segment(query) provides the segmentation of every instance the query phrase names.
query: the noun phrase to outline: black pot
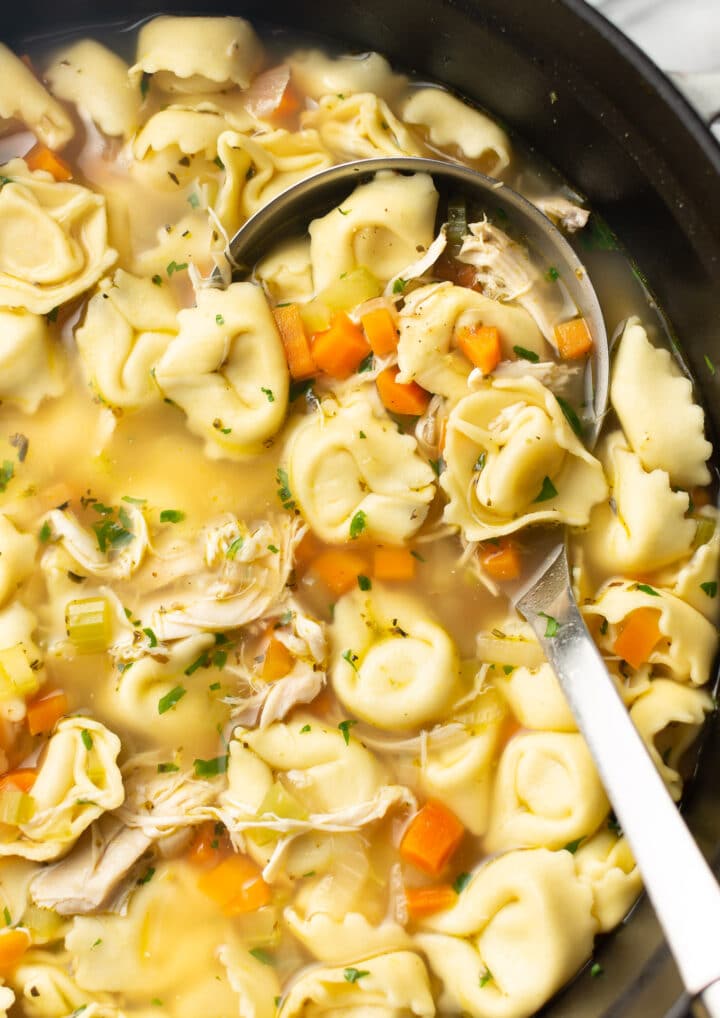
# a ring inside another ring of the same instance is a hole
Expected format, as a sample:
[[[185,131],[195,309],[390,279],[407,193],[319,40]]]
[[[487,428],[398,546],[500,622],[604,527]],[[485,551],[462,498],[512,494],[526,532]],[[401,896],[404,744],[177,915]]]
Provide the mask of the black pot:
[[[720,146],[668,80],[623,36],[581,0],[413,0],[412,4],[380,0],[229,0],[203,5],[201,0],[173,0],[169,13],[230,13],[334,40],[352,50],[379,49],[398,67],[443,82],[497,114],[513,130],[549,159],[609,223],[641,270],[681,344],[707,406],[713,431],[720,434]],[[597,948],[605,974],[593,979],[587,969],[543,1011],[554,1018],[643,1018],[684,1013],[679,979],[647,900],[643,900],[623,927]],[[8,43],[82,26],[145,18],[159,9],[154,0],[24,0],[4,5],[0,33]],[[686,816],[703,850],[717,863],[720,843],[720,727],[717,714],[712,719],[701,768],[687,801]],[[667,880],[682,881],[681,872],[668,872]],[[709,365],[719,361],[717,376]]]

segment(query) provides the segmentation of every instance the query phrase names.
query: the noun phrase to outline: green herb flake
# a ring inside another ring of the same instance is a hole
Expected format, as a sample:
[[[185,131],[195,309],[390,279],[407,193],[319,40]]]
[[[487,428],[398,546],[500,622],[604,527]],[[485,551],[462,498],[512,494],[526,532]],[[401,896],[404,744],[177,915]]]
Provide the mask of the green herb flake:
[[[155,634],[153,630],[149,627],[145,627],[142,631],[147,637],[149,641],[149,647],[154,648],[158,646],[158,642]]]
[[[486,464],[487,456],[486,451],[482,451],[477,458],[473,467],[473,472],[479,472],[483,470]]]
[[[515,670],[515,666],[509,665],[504,665],[503,667],[503,671],[505,675],[509,675]]]
[[[566,400],[559,396],[555,396],[567,421],[575,434],[582,440],[584,437],[582,424],[575,410]]]
[[[465,889],[472,879],[472,875],[467,872],[461,872],[453,882],[452,886],[455,893],[459,895]]]
[[[0,468],[0,492],[4,492],[14,475],[14,464],[9,460],[4,460],[2,465]]]
[[[154,867],[148,867],[144,875],[137,880],[137,885],[145,885],[149,883],[152,879],[156,871]]]
[[[607,822],[607,828],[618,837],[618,838],[622,836],[622,829],[614,813],[615,812],[611,812]]]
[[[163,1001],[159,998],[156,997],[151,999],[151,1004],[154,1006],[163,1006]]]
[[[343,652],[342,657],[353,669],[353,670],[357,671],[357,666],[358,656],[350,649],[348,649]]]
[[[513,350],[518,358],[524,359],[532,363],[538,363],[540,359],[539,355],[535,352],[527,349],[519,345],[514,345]]]
[[[143,498],[139,498],[128,496],[122,496],[122,501],[133,505],[142,507],[146,505],[147,500]]]
[[[407,284],[407,280],[399,277],[395,280],[393,284],[392,291],[395,294],[401,294],[405,291]]]
[[[360,590],[365,591],[369,591],[372,587],[372,583],[369,577],[360,573],[357,578],[358,585]]]
[[[151,75],[147,73],[143,73],[140,82],[140,90],[142,99],[145,99],[148,93],[150,85]]]
[[[550,478],[546,476],[543,480],[542,486],[540,492],[533,501],[533,503],[540,503],[551,499],[557,496],[558,492]]]
[[[186,694],[187,690],[182,686],[176,686],[161,698],[158,702],[158,714],[161,715],[174,708],[177,704]]]
[[[178,263],[173,260],[167,265],[166,272],[168,277],[169,277],[176,273],[186,270],[188,267],[188,263]]]
[[[187,200],[190,205],[193,209],[197,209],[200,204],[200,199],[198,195],[194,192],[189,195]]]
[[[585,840],[584,837],[581,837],[569,842],[563,846],[563,849],[573,855],[576,853],[581,843]]]
[[[174,763],[170,762],[164,762],[157,765],[157,772],[162,774],[163,773],[173,773],[179,771],[179,766]]]
[[[444,458],[440,457],[434,460],[432,459],[429,460],[429,464],[437,477],[439,477],[445,467],[445,463]]]
[[[554,282],[558,280],[560,276],[558,269],[554,266],[550,266],[547,271],[546,276],[549,282]]]
[[[647,584],[643,583],[637,583],[634,588],[635,589],[651,596],[660,597],[660,593],[651,586]]]
[[[607,619],[603,618],[602,622],[599,628],[600,635],[606,635],[607,633],[609,624]]]
[[[193,764],[195,777],[204,778],[208,778],[217,776],[226,773],[228,765],[228,754],[209,759],[195,759]]]
[[[219,169],[224,170],[225,168],[224,164],[220,157],[216,156],[213,161],[214,163]]]
[[[340,207],[338,207],[338,211],[341,215],[345,216],[349,214],[351,210],[350,209],[346,209],[346,210]]]
[[[48,521],[45,521],[39,531],[38,536],[41,543],[47,543],[50,539],[52,535],[52,531]]]
[[[207,651],[203,651],[192,663],[185,668],[184,673],[185,675],[190,676],[194,674],[198,669],[209,667],[209,660]]]
[[[216,325],[221,326],[225,324],[225,322],[224,318],[222,314],[218,313],[215,317]]]
[[[306,723],[301,729],[300,728],[299,734],[305,734],[310,732],[311,730],[311,725]]]
[[[275,397],[273,391],[270,389],[265,387],[261,387],[261,390],[265,395],[269,403],[275,402]]]
[[[544,634],[545,638],[552,638],[556,636],[561,626],[555,618],[543,612],[539,612],[538,615],[546,619],[546,629]]]
[[[371,351],[361,362],[357,370],[358,373],[365,373],[373,370],[374,366],[374,355]]]
[[[59,311],[59,307],[55,306],[51,311],[46,314],[46,320],[50,323],[56,323]]]
[[[704,356],[704,360],[709,372],[714,377],[716,373],[716,367],[714,363],[706,353]]]
[[[172,509],[165,509],[160,512],[160,522],[163,523],[174,523],[173,524],[182,522],[185,518],[185,514],[183,511]]]
[[[81,734],[81,738],[84,746],[87,751],[92,750],[93,746],[93,739],[91,733],[86,729],[82,729]]]
[[[90,948],[93,949],[101,945],[103,941],[102,942],[102,938],[97,938],[93,943]]]
[[[222,671],[227,662],[227,652],[223,650],[216,650],[213,656],[213,666]],[[221,684],[218,683],[210,687],[212,689],[216,685],[218,689]]]
[[[700,584],[700,587],[706,595],[710,598],[716,598],[718,585],[716,581],[708,581]]]
[[[4,906],[3,914],[6,926],[12,925],[12,918],[9,910],[7,906]]]
[[[362,532],[367,528],[367,520],[366,513],[362,510],[358,510],[352,517],[349,530],[350,538],[354,540],[358,538]]]
[[[275,1007],[278,1008],[280,1007],[282,1000],[282,996],[276,996],[273,998]]]
[[[286,470],[282,468],[278,468],[276,472],[276,481],[278,485],[277,495],[284,509],[291,511],[295,510],[296,504],[293,499],[291,490],[289,484],[289,478]]]
[[[217,681],[209,684],[208,689],[211,691],[216,692],[221,690],[221,682]]]
[[[265,965],[274,965],[274,960],[270,954],[262,948],[253,948],[249,950],[249,954],[253,956],[256,960]]]
[[[604,972],[603,966],[600,963],[596,962],[591,966],[590,973],[591,977],[596,978],[600,977]]]
[[[355,983],[360,979],[370,974],[368,970],[360,970],[354,967],[349,967],[344,969],[343,975],[345,980],[349,983]]]
[[[349,745],[350,737],[350,729],[358,723],[357,720],[352,720],[348,719],[339,723],[337,727],[342,733],[346,745]]]
[[[232,541],[230,545],[226,549],[225,556],[229,559],[235,559],[236,555],[241,549],[244,543],[244,538],[241,536]]]
[[[484,972],[480,974],[479,980],[479,984],[480,988],[484,988],[487,984],[493,980],[493,976],[490,970],[487,967]]]
[[[411,550],[410,553],[414,558],[421,562],[425,562],[427,560],[416,550]]]

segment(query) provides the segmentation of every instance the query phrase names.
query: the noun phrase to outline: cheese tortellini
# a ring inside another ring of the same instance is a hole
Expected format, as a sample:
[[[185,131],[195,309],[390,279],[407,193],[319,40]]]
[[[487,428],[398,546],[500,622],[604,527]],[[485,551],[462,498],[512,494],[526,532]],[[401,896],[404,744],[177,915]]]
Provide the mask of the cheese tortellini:
[[[393,544],[402,544],[422,526],[435,491],[433,469],[419,456],[415,439],[399,433],[391,419],[375,416],[367,402],[357,400],[333,411],[324,407],[312,415],[296,421],[285,451],[291,493],[314,532],[329,543],[343,543],[353,536],[353,524],[370,537]]]
[[[343,597],[336,605],[331,630],[331,678],[335,692],[343,705],[355,715],[382,729],[402,731],[414,729],[442,717],[460,691],[459,660],[457,652],[449,636],[428,614],[422,603],[409,597],[391,593],[376,583],[371,593],[356,591]]]
[[[311,127],[317,130],[324,144],[333,154],[339,162],[356,158],[372,158],[384,156],[424,155],[423,146],[406,125],[395,116],[386,102],[372,93],[359,93],[351,95],[327,95],[321,98],[315,109],[309,110],[303,114],[301,120],[303,127]]]
[[[47,314],[63,303],[81,294],[96,282],[116,260],[116,252],[108,246],[105,198],[78,184],[54,181],[45,171],[30,171],[23,159],[14,159],[0,168],[4,181],[0,193],[0,304],[28,310],[36,314]]]
[[[447,467],[439,481],[449,499],[443,515],[446,522],[458,525],[468,540],[483,540],[511,533],[531,523],[563,522],[578,526],[587,524],[592,506],[605,497],[607,488],[600,463],[587,451],[572,430],[554,395],[536,380],[527,377],[519,379],[498,379],[460,401],[449,415],[445,453]]]
[[[75,132],[72,121],[61,104],[49,94],[30,68],[5,45],[0,42],[0,136],[12,129],[13,122],[18,121],[33,132],[44,143],[54,149],[59,149],[69,142]]]
[[[0,350],[0,399],[17,403],[26,413],[34,413],[44,398],[60,395],[64,387],[57,350],[52,345],[46,320],[42,316],[19,309],[0,308],[0,334],[2,338],[2,346]]]
[[[83,39],[57,51],[44,73],[54,95],[63,100],[75,103],[77,107],[88,115],[107,136],[129,136],[137,127],[141,103],[141,93],[129,80],[127,63],[106,47],[93,39]]]
[[[519,1018],[530,1015],[569,979],[590,952],[598,923],[592,914],[592,893],[590,887],[575,874],[572,854],[541,848],[507,853],[477,869],[454,907],[422,920],[422,931],[415,938],[443,986],[441,1005],[481,1018]]]
[[[60,722],[49,741],[36,779],[32,787],[34,810],[30,819],[15,826],[3,826],[0,835],[0,855],[18,855],[28,859],[45,860],[57,858],[68,851],[87,827],[106,810],[114,809],[122,803],[124,796],[122,780],[116,761],[121,746],[119,738],[97,721],[81,717],[68,717]]]
[[[289,379],[283,347],[262,289],[251,283],[234,283],[224,291],[200,291],[196,306],[178,313],[179,332],[157,364],[155,378],[162,392],[186,411],[189,429],[204,439],[209,455],[247,456],[257,454],[282,426],[287,406]]]

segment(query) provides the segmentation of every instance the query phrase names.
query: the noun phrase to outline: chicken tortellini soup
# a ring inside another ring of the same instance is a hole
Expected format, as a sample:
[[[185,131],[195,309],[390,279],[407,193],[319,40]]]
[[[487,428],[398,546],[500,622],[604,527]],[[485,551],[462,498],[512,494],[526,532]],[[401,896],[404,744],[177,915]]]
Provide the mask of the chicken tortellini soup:
[[[321,1018],[529,1017],[591,958],[595,936],[619,924],[640,892],[640,879],[588,752],[538,642],[501,592],[522,570],[526,528],[548,521],[569,527],[574,580],[589,628],[672,796],[681,798],[689,748],[714,704],[707,690],[717,646],[719,535],[702,409],[629,267],[581,200],[480,111],[443,89],[407,80],[376,53],[350,57],[307,49],[279,52],[239,18],[159,17],[124,35],[71,39],[23,57],[0,45],[0,908],[0,1013],[35,1018]],[[417,154],[462,161],[518,188],[575,239],[601,290],[609,331],[617,331],[609,415],[597,448],[587,449],[584,383],[593,342],[554,265],[541,265],[502,215],[438,193],[430,176],[381,173],[350,188],[342,203],[266,252],[247,280],[233,280],[226,242],[244,220],[287,186],[347,158]]]

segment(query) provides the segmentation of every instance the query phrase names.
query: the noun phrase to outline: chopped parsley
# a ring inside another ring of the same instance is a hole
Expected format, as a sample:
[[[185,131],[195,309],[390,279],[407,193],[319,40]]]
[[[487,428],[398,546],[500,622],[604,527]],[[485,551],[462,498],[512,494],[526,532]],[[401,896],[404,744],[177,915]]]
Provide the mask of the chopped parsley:
[[[186,270],[188,267],[188,263],[177,263],[174,259],[167,265],[166,272],[168,277],[172,276],[174,272],[175,273]]]
[[[195,759],[193,764],[194,768],[194,773],[196,777],[204,778],[217,776],[226,773],[228,765],[228,753],[224,755],[209,759]]]
[[[92,507],[102,518],[92,524],[92,528],[95,533],[100,552],[104,553],[110,548],[116,549],[122,547],[133,540],[135,536],[132,527],[132,522],[123,509],[119,509],[115,520],[116,510],[99,502],[95,502]]]
[[[399,277],[394,281],[392,291],[395,294],[399,294],[403,293],[407,285],[407,281],[404,279]]]
[[[600,623],[599,631],[601,635],[605,635],[607,633],[609,624],[607,619],[603,618],[601,625]]]
[[[311,726],[310,724],[306,724],[300,729],[299,734],[305,734],[310,732],[311,730]]]
[[[158,643],[157,638],[153,630],[148,627],[146,627],[141,631],[148,637],[150,649],[151,648],[157,647]]]
[[[51,528],[48,521],[45,521],[40,529],[38,536],[41,543],[47,543],[50,539],[52,535]]]
[[[171,773],[179,771],[179,766],[174,763],[170,762],[166,762],[157,764],[157,769],[158,773]]]
[[[154,867],[148,867],[144,875],[137,880],[137,885],[145,885],[151,881],[156,871]]]
[[[0,468],[0,492],[4,492],[6,490],[7,486],[14,476],[14,464],[9,460],[4,460],[2,465]]]
[[[46,320],[51,323],[55,323],[57,320],[59,309],[58,305],[51,310],[51,311],[46,314]]]
[[[187,690],[182,686],[178,685],[158,700],[158,714],[161,715],[174,708],[177,704],[186,694]]]
[[[358,723],[357,720],[348,719],[339,723],[337,727],[342,733],[346,745],[349,745],[350,737],[350,729]]]
[[[365,512],[362,510],[358,510],[353,516],[350,523],[350,527],[349,531],[351,540],[357,539],[367,526],[367,518]]]
[[[569,842],[563,846],[563,850],[568,851],[569,853],[574,855],[578,849],[580,845],[584,839],[584,837],[581,837]]]
[[[220,670],[224,668],[227,662],[227,652],[223,650],[216,650],[213,656],[213,666]],[[212,688],[220,688],[220,683],[215,683],[209,687]]]
[[[213,692],[221,690],[221,683],[216,681],[208,685],[208,689]],[[217,653],[223,653],[222,651]]]
[[[147,500],[143,498],[139,498],[128,496],[122,496],[122,501],[130,504],[138,506],[143,506],[147,504]]]
[[[160,523],[177,523],[182,522],[185,518],[185,514],[183,511],[172,509],[165,509],[160,512]]]
[[[575,410],[566,400],[559,396],[555,397],[562,410],[565,417],[573,431],[581,440],[584,437],[582,424]]]
[[[358,373],[365,373],[374,369],[374,355],[371,351],[361,362],[358,368]]]
[[[357,668],[358,655],[354,653],[351,649],[348,649],[343,652],[342,657],[356,672]]]
[[[231,543],[226,549],[225,556],[229,559],[235,559],[236,555],[241,549],[244,543],[244,538],[241,536],[231,542]]]
[[[652,596],[658,597],[660,596],[659,592],[649,585],[644,583],[638,583],[635,585],[635,589],[642,592]]]
[[[707,596],[711,598],[716,598],[718,585],[716,581],[708,581],[700,584],[700,587]]]
[[[311,391],[315,381],[315,378],[310,378],[291,382],[289,389],[288,399],[290,403],[294,402],[299,396],[304,395]]]
[[[618,837],[622,836],[622,829],[614,813],[615,812],[611,812],[607,822],[607,828]]]
[[[293,499],[291,490],[289,486],[289,479],[286,470],[279,467],[276,472],[276,479],[278,486],[277,494],[284,509],[291,511],[295,510],[296,504]]]
[[[541,489],[538,495],[533,499],[533,503],[538,503],[546,501],[556,497],[558,493],[550,478],[546,476],[543,480]]]
[[[512,347],[514,352],[519,358],[527,360],[532,363],[538,363],[540,359],[538,354],[519,345],[516,345]]]
[[[372,587],[372,583],[369,577],[360,573],[357,577],[358,587],[363,591],[369,591]]]
[[[503,671],[505,675],[509,675],[515,670],[515,666],[509,665],[504,665],[503,667]]]
[[[271,955],[262,948],[258,947],[249,950],[249,954],[253,956],[256,960],[265,965],[273,965],[274,961]]]
[[[561,626],[555,618],[543,612],[539,612],[538,615],[546,619],[546,629],[544,634],[545,638],[552,638],[556,636]]]
[[[338,207],[338,211],[341,215],[345,216],[349,214],[351,210],[349,209],[345,210],[340,207]]]
[[[5,906],[3,912],[4,917],[6,926],[10,926],[12,923],[12,919],[11,915],[7,906]]]
[[[81,737],[83,744],[87,751],[92,750],[93,746],[93,739],[91,733],[86,729],[82,729],[81,733]]]
[[[472,875],[468,872],[464,872],[459,874],[453,882],[452,886],[455,893],[459,895],[462,892],[472,879]]]
[[[414,558],[421,562],[425,562],[426,560],[418,551],[414,549],[410,551],[410,553]]]
[[[487,984],[493,980],[492,972],[487,967],[484,972],[480,974],[479,980],[479,984],[480,988],[484,988]]]
[[[558,269],[554,266],[550,266],[546,273],[546,277],[550,282],[554,282],[558,280],[560,276]]]
[[[218,168],[222,170],[226,169],[225,168],[224,164],[220,157],[216,156],[213,161]]]
[[[473,467],[473,472],[479,472],[483,470],[486,464],[487,454],[484,450],[477,458]]]
[[[192,663],[185,668],[184,674],[188,676],[192,675],[201,668],[205,668],[209,666],[209,660],[207,651],[203,651]]]
[[[349,983],[355,983],[360,979],[370,974],[368,970],[360,970],[354,967],[349,967],[344,969],[343,975],[345,980]]]
[[[430,466],[437,477],[439,477],[445,466],[444,458],[440,457],[436,460],[430,459],[429,462]]]
[[[267,546],[267,550],[274,554],[279,554],[279,549],[276,545],[272,544],[268,544]]]
[[[216,325],[221,326],[225,324],[225,322],[224,318],[222,314],[218,313],[215,317]]]
[[[265,395],[269,403],[275,402],[275,397],[273,391],[270,389],[265,387],[261,387],[261,390]]]
[[[705,363],[711,375],[715,376],[716,372],[716,366],[706,353],[704,356]]]
[[[604,972],[603,966],[600,963],[596,962],[591,966],[590,973],[591,977],[596,978],[602,975]]]
[[[148,93],[150,85],[151,75],[147,73],[143,73],[140,82],[140,90],[142,99],[145,99]]]

